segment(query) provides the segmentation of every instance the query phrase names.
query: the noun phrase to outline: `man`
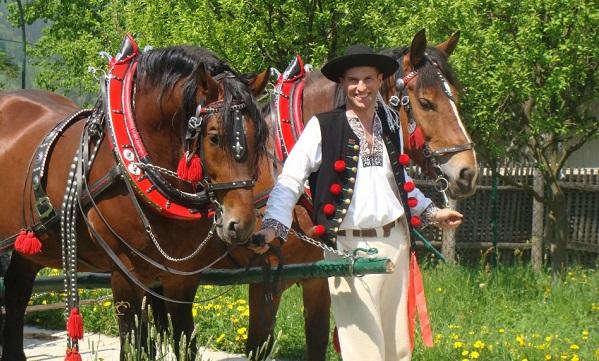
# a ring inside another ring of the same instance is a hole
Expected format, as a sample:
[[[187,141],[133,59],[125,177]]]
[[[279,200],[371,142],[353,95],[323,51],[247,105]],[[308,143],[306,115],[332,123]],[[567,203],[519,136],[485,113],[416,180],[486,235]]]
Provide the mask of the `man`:
[[[411,211],[413,223],[418,223],[421,215],[424,222],[434,223],[446,228],[456,228],[461,222],[462,214],[450,209],[439,209],[414,186],[400,164],[406,161],[400,161],[401,145],[401,133],[397,119],[393,112],[377,99],[383,80],[397,71],[398,65],[394,59],[374,53],[368,46],[354,45],[348,49],[345,55],[332,60],[322,68],[322,73],[332,81],[340,83],[346,97],[346,105],[331,112],[318,114],[309,121],[289,156],[270,196],[260,233],[268,244],[253,249],[258,253],[266,252],[269,244],[277,237],[285,239],[292,222],[292,210],[304,188],[305,181],[309,178],[314,205],[314,223],[313,235],[343,251],[359,248],[377,248],[379,257],[387,257],[395,263],[397,269],[391,274],[328,278],[343,361],[411,360],[407,312],[408,266],[410,242],[406,213]],[[325,254],[328,259],[335,255]],[[411,208],[404,208],[408,203]]]

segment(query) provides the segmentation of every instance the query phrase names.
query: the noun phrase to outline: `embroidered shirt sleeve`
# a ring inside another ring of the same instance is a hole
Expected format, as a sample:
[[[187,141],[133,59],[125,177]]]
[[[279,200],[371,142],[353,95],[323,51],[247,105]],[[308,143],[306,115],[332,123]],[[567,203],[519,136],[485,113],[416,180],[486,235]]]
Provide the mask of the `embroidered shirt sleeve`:
[[[274,230],[275,232],[276,237],[280,238],[285,241],[287,237],[289,232],[289,228],[282,223],[272,218],[266,218],[268,219],[264,219],[261,225],[261,230],[266,228],[270,228]]]
[[[425,226],[432,225],[436,225],[437,223],[434,219],[436,214],[439,210],[439,209],[434,203],[430,203],[424,210],[421,215],[422,218]]]

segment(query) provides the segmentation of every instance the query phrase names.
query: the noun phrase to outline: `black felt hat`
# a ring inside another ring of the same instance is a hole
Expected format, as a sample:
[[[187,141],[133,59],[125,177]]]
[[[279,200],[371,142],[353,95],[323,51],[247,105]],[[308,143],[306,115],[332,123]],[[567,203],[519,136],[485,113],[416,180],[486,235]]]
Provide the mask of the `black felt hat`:
[[[387,78],[391,75],[398,69],[399,65],[396,60],[388,56],[375,53],[370,47],[362,44],[357,44],[347,48],[345,55],[332,59],[322,67],[321,72],[329,79],[335,82],[339,82],[340,77],[342,77],[347,69],[359,66],[372,66],[377,68],[383,74],[383,78]]]

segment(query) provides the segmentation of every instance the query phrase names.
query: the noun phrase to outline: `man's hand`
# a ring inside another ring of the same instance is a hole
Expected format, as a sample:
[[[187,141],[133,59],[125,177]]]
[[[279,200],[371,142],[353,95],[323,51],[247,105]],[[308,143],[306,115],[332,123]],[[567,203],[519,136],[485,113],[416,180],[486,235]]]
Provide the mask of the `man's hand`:
[[[448,208],[439,209],[434,216],[434,220],[441,228],[446,229],[454,229],[458,227],[462,222],[463,215],[455,210]]]
[[[269,244],[276,238],[276,234],[274,229],[270,228],[265,228],[255,233],[254,234],[254,239],[259,239],[265,242],[262,244],[255,244],[250,242],[247,247],[258,254],[263,254],[268,251],[270,247]]]

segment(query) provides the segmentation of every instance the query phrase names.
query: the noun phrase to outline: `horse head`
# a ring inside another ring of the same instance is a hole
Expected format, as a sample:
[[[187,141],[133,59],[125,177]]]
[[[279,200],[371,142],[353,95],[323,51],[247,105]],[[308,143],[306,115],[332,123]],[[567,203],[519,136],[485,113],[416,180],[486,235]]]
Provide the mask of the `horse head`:
[[[398,72],[386,80],[382,90],[383,97],[396,107],[401,107],[403,137],[406,141],[407,150],[415,161],[422,166],[428,176],[436,178],[438,189],[447,189],[451,198],[464,198],[474,193],[478,169],[472,140],[465,128],[458,110],[458,89],[456,77],[447,61],[459,41],[459,31],[446,41],[434,47],[428,47],[424,29],[415,35],[409,48],[397,48],[383,52],[397,60],[401,64]]]
[[[260,113],[254,96],[262,92],[268,77],[268,70],[248,80],[242,78],[226,64],[206,49],[188,46],[178,46],[164,49],[152,49],[141,54],[138,62],[134,100],[134,111],[141,137],[146,144],[155,164],[168,169],[180,169],[175,185],[181,198],[202,194],[206,202],[212,204],[216,232],[221,239],[229,243],[242,243],[248,240],[254,230],[256,219],[253,192],[253,188],[257,174],[257,165],[264,151],[268,133],[268,128]],[[181,176],[181,165],[191,168],[195,166],[199,179],[191,180]]]

